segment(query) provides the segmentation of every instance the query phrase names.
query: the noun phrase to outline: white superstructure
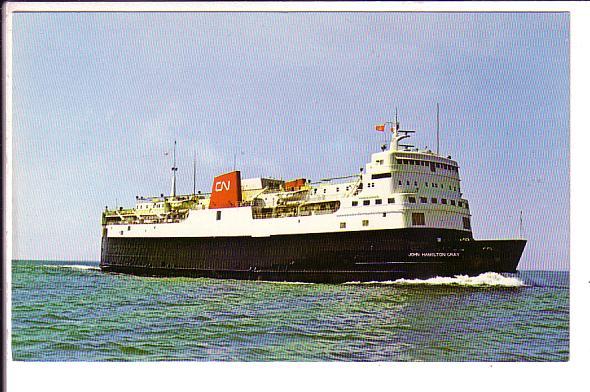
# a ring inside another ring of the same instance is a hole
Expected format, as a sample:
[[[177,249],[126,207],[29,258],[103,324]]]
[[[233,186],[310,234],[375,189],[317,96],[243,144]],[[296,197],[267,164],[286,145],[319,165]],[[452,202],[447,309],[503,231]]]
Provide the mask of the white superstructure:
[[[109,237],[213,237],[244,236],[261,237],[273,235],[393,229],[413,227],[455,229],[471,233],[468,201],[462,198],[457,162],[448,157],[443,157],[428,150],[421,150],[399,143],[413,131],[400,130],[396,123],[388,148],[373,154],[361,173],[344,178],[324,180],[314,183],[301,179],[288,182],[265,178],[241,179],[239,201],[223,208],[210,208],[211,195],[205,194],[151,198],[138,198],[135,208],[105,211],[103,215],[103,234]],[[217,190],[224,190],[224,184],[229,189],[229,184],[217,182]],[[212,192],[216,191],[215,182]]]

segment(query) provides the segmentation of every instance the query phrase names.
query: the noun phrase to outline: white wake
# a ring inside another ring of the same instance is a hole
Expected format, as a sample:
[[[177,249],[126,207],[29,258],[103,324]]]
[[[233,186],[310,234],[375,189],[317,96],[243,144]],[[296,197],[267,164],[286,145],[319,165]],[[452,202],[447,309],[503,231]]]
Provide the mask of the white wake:
[[[498,273],[492,272],[486,272],[474,277],[465,275],[457,275],[453,277],[437,277],[426,279],[399,279],[394,281],[372,282],[350,282],[347,284],[382,284],[405,285],[439,285],[462,286],[485,287],[523,287],[527,285],[520,279],[515,277],[504,276]]]
[[[97,266],[79,265],[70,264],[72,265],[42,265],[43,267],[54,268],[67,268],[83,270],[99,270],[101,269]]]

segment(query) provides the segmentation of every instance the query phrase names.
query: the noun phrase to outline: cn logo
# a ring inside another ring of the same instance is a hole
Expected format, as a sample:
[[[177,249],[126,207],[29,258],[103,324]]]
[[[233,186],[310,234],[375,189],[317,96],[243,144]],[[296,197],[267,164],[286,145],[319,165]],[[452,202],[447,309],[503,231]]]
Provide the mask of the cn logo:
[[[227,182],[225,181],[219,181],[215,183],[215,190],[216,192],[223,191],[224,189],[230,191],[231,181],[228,180]]]

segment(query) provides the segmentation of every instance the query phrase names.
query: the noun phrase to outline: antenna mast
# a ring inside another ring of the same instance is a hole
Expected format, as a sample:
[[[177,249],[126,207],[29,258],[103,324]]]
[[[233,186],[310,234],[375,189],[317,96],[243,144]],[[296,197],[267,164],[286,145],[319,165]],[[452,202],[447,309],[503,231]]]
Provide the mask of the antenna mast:
[[[439,153],[439,104],[437,101],[436,112],[436,139],[437,145],[436,150],[437,156]]]
[[[196,193],[196,151],[194,151],[193,162],[193,195],[197,194]]]
[[[172,172],[173,176],[172,181],[172,185],[171,196],[174,197],[176,196],[176,172],[178,169],[176,166],[176,141],[174,141],[173,163]]]

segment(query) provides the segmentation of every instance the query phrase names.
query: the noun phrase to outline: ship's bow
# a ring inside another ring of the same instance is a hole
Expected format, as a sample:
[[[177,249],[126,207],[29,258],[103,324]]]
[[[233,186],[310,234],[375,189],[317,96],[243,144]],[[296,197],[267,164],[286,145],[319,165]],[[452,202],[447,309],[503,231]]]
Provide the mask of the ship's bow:
[[[516,272],[520,260],[527,241],[523,239],[508,239],[506,240],[480,240],[472,241],[469,248],[470,269],[478,273],[491,271],[498,272],[512,273]]]

